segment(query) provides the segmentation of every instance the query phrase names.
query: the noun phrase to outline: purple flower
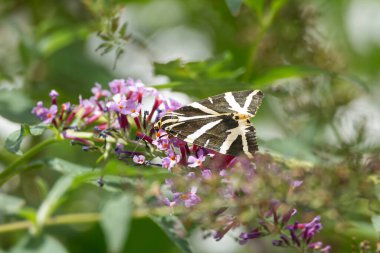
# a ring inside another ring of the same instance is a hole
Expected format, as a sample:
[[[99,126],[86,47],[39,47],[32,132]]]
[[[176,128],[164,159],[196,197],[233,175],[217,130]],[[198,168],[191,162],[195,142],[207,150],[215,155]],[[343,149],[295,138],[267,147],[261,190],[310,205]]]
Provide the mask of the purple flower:
[[[165,108],[165,112],[170,111],[174,111],[182,107],[182,104],[173,99],[169,98],[170,99],[165,100],[164,105]]]
[[[247,243],[248,241],[249,240],[258,238],[263,236],[264,235],[260,230],[259,228],[256,228],[247,233],[244,232],[239,235],[239,243],[242,244],[242,245]]]
[[[124,115],[130,115],[133,117],[138,117],[141,109],[141,104],[136,104],[136,102],[129,100],[126,99],[125,95],[119,94],[117,94],[112,97],[113,101],[111,101],[107,103],[107,107],[111,110],[118,112]]]
[[[321,231],[322,227],[320,216],[316,216],[311,222],[307,223],[298,223],[297,221],[292,225],[285,226],[289,233],[289,237],[281,233],[280,240],[275,240],[272,242],[274,246],[288,246],[292,245],[298,247],[302,247],[305,245],[312,249],[316,249],[320,250],[319,252],[327,253],[330,249],[330,245],[323,248],[326,251],[322,251],[322,243],[318,242],[311,243],[312,239],[317,233]],[[290,218],[292,216],[296,213],[296,209],[291,209],[288,213],[283,216],[282,221],[282,225],[285,225]]]
[[[220,171],[219,174],[221,177],[226,177],[228,174],[226,170],[224,169]]]
[[[45,120],[46,116],[46,114],[47,114],[49,110],[45,107],[43,106],[43,102],[41,101],[39,101],[36,106],[32,109],[32,113],[36,115],[39,119],[44,120]]]
[[[96,83],[94,87],[91,90],[91,92],[95,95],[92,97],[96,100],[98,100],[102,97],[107,97],[111,96],[111,93],[107,90],[103,90],[100,84]]]
[[[287,224],[291,217],[295,215],[297,212],[298,211],[294,208],[291,209],[286,213],[282,216],[282,221],[281,219],[282,225],[283,225]]]
[[[202,155],[198,157],[198,158],[194,156],[189,156],[188,161],[188,166],[193,168],[196,167],[202,166],[202,164],[205,159],[206,158]]]
[[[291,188],[292,190],[302,185],[303,181],[299,180],[295,180],[291,182]]]
[[[52,100],[52,104],[57,104],[57,100],[56,99],[59,95],[59,93],[53,89],[49,94],[49,95]]]
[[[173,193],[173,196],[171,200],[168,198],[167,197],[162,200],[164,204],[172,208],[173,207],[177,205],[181,202],[181,198],[180,198],[182,194],[183,193]]]
[[[59,93],[55,90],[54,89],[50,91],[52,92],[49,93],[49,96],[53,99],[59,96]]]
[[[145,163],[145,156],[143,155],[134,155],[133,160],[136,164],[140,164],[140,165]]]
[[[116,79],[109,83],[110,89],[113,94],[125,94],[127,90],[126,89],[126,83],[124,79]]]
[[[212,174],[211,170],[207,169],[203,170],[202,171],[202,177],[206,180],[210,180],[212,178]]]
[[[182,107],[182,104],[173,99],[169,98],[169,99],[164,100],[160,107],[161,110],[158,116],[160,118],[166,114],[168,112],[174,111]]]
[[[168,136],[167,132],[161,129],[158,129],[160,130],[156,132],[156,138],[159,139],[163,138],[167,139],[168,137]]]
[[[189,172],[187,175],[187,177],[191,179],[195,179],[196,177],[194,172]]]
[[[182,195],[181,197],[184,202],[184,204],[186,207],[190,207],[197,204],[201,201],[200,197],[196,195],[197,189],[196,187],[192,187],[190,192],[187,193]]]
[[[316,250],[319,250],[319,252],[324,253],[329,253],[331,249],[331,246],[327,245],[328,246],[324,246],[322,242],[319,241],[311,244],[309,244],[308,248]]]
[[[167,153],[168,155],[167,157],[163,158],[162,163],[162,167],[167,169],[170,170],[181,160],[180,155],[175,154],[170,148]]]
[[[50,123],[54,120],[56,115],[58,111],[58,109],[56,105],[51,105],[51,106],[46,113],[45,118],[44,120],[43,118],[43,123],[49,124]]]
[[[152,142],[152,144],[156,146],[159,150],[169,150],[170,148],[170,140],[167,138],[159,138],[161,139],[157,139]]]
[[[63,103],[61,106],[61,110],[64,112],[67,112],[71,110],[71,109],[70,105],[71,106],[70,102],[66,102],[67,103]]]

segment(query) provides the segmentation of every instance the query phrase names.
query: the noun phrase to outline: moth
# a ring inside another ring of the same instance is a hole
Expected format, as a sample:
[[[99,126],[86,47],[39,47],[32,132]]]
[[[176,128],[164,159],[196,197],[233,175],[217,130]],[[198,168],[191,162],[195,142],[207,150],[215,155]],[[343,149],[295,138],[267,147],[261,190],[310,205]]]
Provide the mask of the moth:
[[[235,156],[243,154],[252,159],[254,153],[258,150],[254,127],[251,123],[251,120],[255,115],[263,99],[263,93],[259,90],[245,90],[247,91],[228,92],[207,98],[180,108],[172,112],[167,112],[154,126],[155,130],[162,129],[172,135],[189,143],[213,150],[222,154],[226,154]]]

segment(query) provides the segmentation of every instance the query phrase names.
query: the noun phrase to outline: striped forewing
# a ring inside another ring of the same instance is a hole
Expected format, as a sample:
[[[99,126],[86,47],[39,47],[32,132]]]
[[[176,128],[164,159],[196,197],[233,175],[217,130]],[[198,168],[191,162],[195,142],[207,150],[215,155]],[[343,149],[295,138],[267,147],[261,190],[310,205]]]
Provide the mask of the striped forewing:
[[[255,90],[251,91],[229,92],[211,97],[202,100],[183,107],[171,113],[169,113],[162,118],[163,128],[175,136],[185,141],[214,150],[223,154],[238,155],[242,153],[246,155],[251,158],[253,153],[258,150],[255,134],[255,130],[248,119],[240,120],[234,120],[233,115],[237,113],[243,115],[247,115],[248,118],[254,116],[262,100],[263,96],[261,91]]]
[[[259,90],[246,90],[248,91],[229,92],[207,98],[183,107],[177,110],[176,112],[181,113],[195,115],[205,114],[205,110],[200,110],[206,108],[211,109],[211,110],[220,114],[225,113],[234,113],[239,112],[243,114],[247,113],[254,116],[262,101],[263,97],[263,93]],[[193,104],[200,105],[204,107],[202,109],[192,107]]]

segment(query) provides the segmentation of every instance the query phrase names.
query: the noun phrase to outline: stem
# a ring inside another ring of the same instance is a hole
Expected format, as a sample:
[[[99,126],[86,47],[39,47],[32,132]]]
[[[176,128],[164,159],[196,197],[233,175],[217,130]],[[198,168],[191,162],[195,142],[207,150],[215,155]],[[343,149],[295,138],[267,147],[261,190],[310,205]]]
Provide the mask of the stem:
[[[101,213],[75,213],[77,214],[72,214],[58,215],[54,217],[49,218],[44,222],[44,226],[50,226],[70,224],[90,223],[99,222],[101,219]],[[36,225],[30,221],[20,221],[11,223],[0,225],[0,234],[20,230],[27,229]],[[169,214],[169,208],[165,206],[166,207],[161,207],[154,209],[145,209],[135,210],[133,214],[133,218],[140,218],[147,217],[151,215],[156,215],[161,216]]]
[[[41,151],[45,147],[58,141],[57,139],[53,138],[44,141],[38,144],[29,150],[22,156],[15,161],[6,168],[0,173],[0,187],[12,177],[17,174],[25,170],[24,166],[20,168],[20,165],[27,162],[28,160]]]
[[[99,221],[100,217],[100,213],[82,213],[80,214],[72,214],[56,216],[57,217],[47,219],[44,224],[44,225],[48,226],[65,224],[80,223],[86,223],[95,222]],[[7,224],[1,225],[0,226],[0,233],[4,233],[13,231],[18,230],[27,229],[35,225],[30,221],[18,221],[20,222],[15,222]]]
[[[246,64],[246,72],[244,78],[244,80],[249,81],[251,77],[254,65],[254,61],[255,61],[257,55],[258,49],[267,31],[267,29],[261,28],[256,38],[255,42],[251,45],[250,50],[249,57]]]
[[[282,7],[287,1],[288,0],[279,0],[275,1],[271,4],[270,9],[266,14],[260,21],[259,31],[255,41],[254,42],[251,46],[249,56],[246,65],[246,72],[244,76],[244,81],[249,81],[251,78],[252,72],[254,67],[254,63],[257,55],[258,49],[265,35],[271,26],[276,15]]]

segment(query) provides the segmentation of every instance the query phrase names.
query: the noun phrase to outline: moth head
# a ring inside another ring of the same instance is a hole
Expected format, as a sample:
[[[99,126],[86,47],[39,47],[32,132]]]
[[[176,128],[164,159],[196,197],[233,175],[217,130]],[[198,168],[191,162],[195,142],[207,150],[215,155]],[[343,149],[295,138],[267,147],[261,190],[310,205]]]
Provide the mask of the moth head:
[[[154,124],[154,128],[157,132],[160,128],[161,130],[162,123],[160,119],[159,121],[158,121]]]

